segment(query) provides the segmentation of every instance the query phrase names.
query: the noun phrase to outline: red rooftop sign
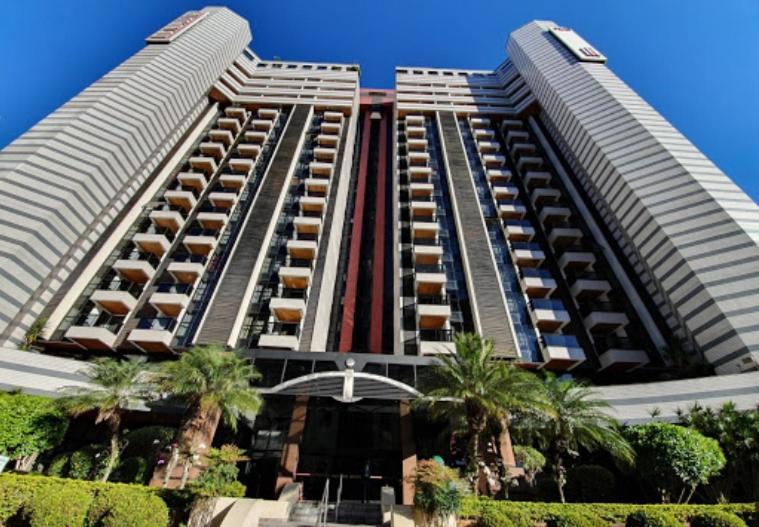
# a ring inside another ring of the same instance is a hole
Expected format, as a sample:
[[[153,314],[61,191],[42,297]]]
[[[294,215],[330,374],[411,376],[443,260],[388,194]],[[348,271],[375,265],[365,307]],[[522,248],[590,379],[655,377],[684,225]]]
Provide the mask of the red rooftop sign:
[[[209,14],[207,11],[191,11],[186,13],[154,33],[146,39],[146,43],[169,43]]]

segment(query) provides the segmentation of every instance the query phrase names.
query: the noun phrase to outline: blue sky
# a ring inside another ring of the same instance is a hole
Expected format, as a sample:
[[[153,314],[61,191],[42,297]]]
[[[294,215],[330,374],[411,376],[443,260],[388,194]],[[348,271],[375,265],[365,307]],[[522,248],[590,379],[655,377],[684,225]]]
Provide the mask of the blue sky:
[[[361,63],[364,87],[392,87],[394,65],[420,65],[444,67],[493,68],[505,57],[504,44],[509,32],[532,19],[549,19],[573,28],[609,58],[609,66],[680,130],[755,199],[759,200],[759,1],[755,0],[468,0],[408,0],[230,1],[226,4],[251,22],[254,37],[252,48],[265,58]],[[23,0],[5,3],[0,23],[0,72],[3,76],[0,103],[0,147],[7,144],[50,112],[142,47],[145,36],[182,13],[207,4],[175,0]]]

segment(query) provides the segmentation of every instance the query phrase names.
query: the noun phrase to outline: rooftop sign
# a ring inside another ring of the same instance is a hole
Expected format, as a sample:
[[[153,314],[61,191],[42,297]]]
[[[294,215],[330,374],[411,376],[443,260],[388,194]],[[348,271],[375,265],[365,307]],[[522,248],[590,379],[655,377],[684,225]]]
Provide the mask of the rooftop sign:
[[[170,43],[180,35],[208,15],[208,11],[191,11],[186,13],[149,36],[146,40],[147,43]]]
[[[604,55],[600,53],[570,28],[555,26],[549,28],[550,33],[575,55],[580,61],[589,62],[604,63],[608,60]]]

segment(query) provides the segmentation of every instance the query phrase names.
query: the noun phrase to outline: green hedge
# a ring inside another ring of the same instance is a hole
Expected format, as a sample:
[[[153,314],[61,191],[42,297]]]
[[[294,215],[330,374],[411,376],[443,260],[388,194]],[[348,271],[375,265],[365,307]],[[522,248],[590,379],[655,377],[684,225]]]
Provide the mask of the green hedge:
[[[169,510],[162,496],[166,491],[146,486],[84,481],[45,476],[0,474],[0,527],[12,519],[14,525],[20,524],[32,527],[101,527],[166,527],[169,522]]]
[[[656,510],[670,513],[682,522],[688,521],[692,516],[711,511],[721,511],[735,514],[745,521],[748,525],[757,525],[757,514],[756,503],[705,505],[689,504],[685,505],[667,504],[643,504],[585,503],[570,503],[564,504],[558,503],[497,501],[485,498],[468,497],[463,500],[462,508],[460,513],[461,517],[475,520],[481,517],[486,510],[497,509],[505,513],[515,510],[523,511],[535,522],[544,522],[563,515],[569,512],[574,512],[584,516],[598,516],[609,524],[616,523],[624,523],[628,515],[639,510]]]
[[[640,509],[631,513],[627,518],[625,523],[625,527],[682,527],[683,522],[676,517],[671,513],[656,509]]]

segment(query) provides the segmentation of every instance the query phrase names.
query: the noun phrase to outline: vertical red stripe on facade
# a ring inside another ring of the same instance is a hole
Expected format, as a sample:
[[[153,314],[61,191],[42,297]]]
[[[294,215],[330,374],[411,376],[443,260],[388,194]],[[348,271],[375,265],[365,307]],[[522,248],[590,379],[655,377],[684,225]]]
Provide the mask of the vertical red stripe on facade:
[[[363,125],[356,196],[353,219],[350,249],[343,306],[339,351],[348,352],[352,349],[356,302],[361,246],[362,233],[368,164],[371,123],[368,111],[363,111]]]
[[[369,352],[374,353],[382,353],[382,346],[384,295],[383,296],[384,280],[384,254],[385,210],[387,139],[387,129],[388,119],[385,112],[380,123],[376,186],[375,228],[372,261],[373,265],[372,274],[372,291],[371,320],[369,340]]]

